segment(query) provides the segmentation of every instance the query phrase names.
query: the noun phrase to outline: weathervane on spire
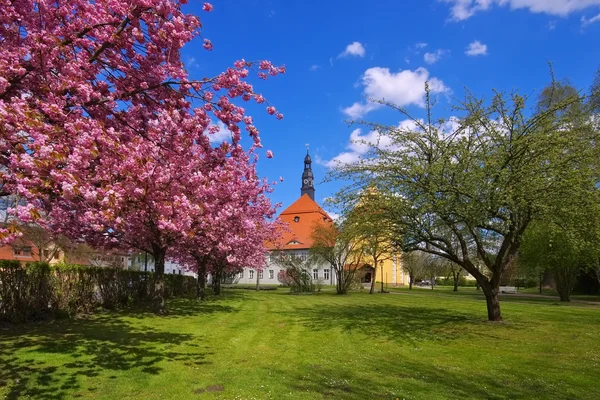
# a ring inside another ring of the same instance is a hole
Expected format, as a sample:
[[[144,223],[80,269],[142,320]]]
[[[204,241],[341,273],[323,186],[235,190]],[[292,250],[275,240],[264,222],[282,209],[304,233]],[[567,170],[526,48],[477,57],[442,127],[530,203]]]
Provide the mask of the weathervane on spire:
[[[305,147],[306,145],[307,155],[309,151],[309,143],[307,143],[306,142]]]

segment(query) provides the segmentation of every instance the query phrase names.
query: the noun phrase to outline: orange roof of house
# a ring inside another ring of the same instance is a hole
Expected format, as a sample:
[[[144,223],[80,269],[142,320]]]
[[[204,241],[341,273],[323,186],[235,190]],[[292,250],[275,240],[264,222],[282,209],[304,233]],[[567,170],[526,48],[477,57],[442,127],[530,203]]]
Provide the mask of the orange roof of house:
[[[331,218],[315,201],[310,198],[308,194],[304,194],[297,200],[280,214],[279,220],[287,224],[289,229],[283,232],[278,245],[269,243],[267,246],[269,250],[309,249],[312,245],[311,235],[314,228],[315,224],[329,223],[333,222]],[[296,223],[296,216],[298,219]]]

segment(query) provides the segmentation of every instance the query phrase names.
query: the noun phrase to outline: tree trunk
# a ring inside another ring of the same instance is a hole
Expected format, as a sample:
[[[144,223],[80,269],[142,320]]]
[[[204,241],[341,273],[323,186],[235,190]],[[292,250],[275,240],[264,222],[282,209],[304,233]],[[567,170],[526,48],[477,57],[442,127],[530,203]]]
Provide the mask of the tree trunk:
[[[435,281],[435,276],[433,276],[435,275],[431,276],[431,287],[432,291],[434,289]]]
[[[541,271],[539,279],[539,293],[541,296],[542,292],[542,288],[543,276],[544,275]]]
[[[206,270],[205,265],[201,264],[203,265],[198,264],[197,267],[198,274],[197,289],[197,296],[201,301],[205,300],[206,296],[206,283],[207,279],[206,274]]]
[[[347,276],[345,280],[344,277],[344,270],[342,269],[335,269],[336,273],[336,290],[337,294],[344,295],[342,294],[347,294]]]
[[[481,287],[478,281],[476,279],[476,290],[481,290]]]
[[[220,267],[217,267],[213,275],[213,280],[212,284],[213,290],[214,295],[220,296],[221,292],[221,272],[222,272]]]
[[[260,278],[260,271],[258,270],[255,272],[257,273],[256,286],[256,291],[259,291],[260,289],[260,284],[259,286]]]
[[[372,280],[369,294],[374,294],[375,290],[376,274],[376,272],[377,268],[375,266],[373,269]]]
[[[453,280],[454,286],[453,291],[456,292],[458,291],[459,278],[459,274],[454,274],[453,272]]]
[[[486,297],[486,301],[489,321],[502,321],[499,299],[498,295],[499,291],[498,284],[493,287],[488,281],[480,283]]]
[[[155,264],[154,279],[154,283],[153,304],[155,313],[163,315],[167,313],[165,302],[165,292],[164,277],[165,259],[166,249],[157,246],[153,248],[153,255]]]
[[[412,290],[413,282],[414,278],[413,280],[413,275],[410,275],[409,273],[409,290]]]

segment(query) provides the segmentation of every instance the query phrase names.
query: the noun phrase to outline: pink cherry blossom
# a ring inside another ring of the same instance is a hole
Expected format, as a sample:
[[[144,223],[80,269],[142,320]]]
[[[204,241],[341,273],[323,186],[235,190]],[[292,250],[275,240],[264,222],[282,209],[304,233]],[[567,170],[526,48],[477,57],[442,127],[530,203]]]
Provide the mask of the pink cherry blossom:
[[[95,246],[147,251],[156,258],[156,298],[162,302],[162,279],[165,257],[177,248],[178,243],[196,243],[203,254],[214,251],[218,256],[213,262],[239,265],[249,259],[253,265],[260,265],[260,246],[254,252],[243,244],[251,234],[260,241],[269,235],[270,227],[259,222],[269,218],[275,210],[264,196],[272,188],[256,176],[254,151],[261,146],[258,128],[246,122],[246,110],[235,103],[253,100],[261,105],[265,100],[246,79],[258,64],[258,77],[265,79],[286,70],[267,61],[251,62],[241,60],[218,75],[197,81],[190,79],[181,59],[181,48],[201,33],[202,25],[198,17],[184,12],[186,0],[74,0],[58,2],[39,2],[13,1],[0,3],[0,111],[3,190],[28,200],[27,207],[16,210],[15,217],[24,220],[42,218],[49,229]],[[218,120],[232,133],[231,140],[216,147],[210,143],[211,127]],[[19,234],[4,226],[0,231],[0,242],[9,242]],[[242,138],[240,125],[243,120],[251,140]],[[204,241],[195,241],[204,230],[209,237]],[[204,47],[212,50],[212,41],[204,39]],[[216,224],[219,229],[209,231],[206,224]],[[203,9],[210,12],[213,6],[205,2]]]

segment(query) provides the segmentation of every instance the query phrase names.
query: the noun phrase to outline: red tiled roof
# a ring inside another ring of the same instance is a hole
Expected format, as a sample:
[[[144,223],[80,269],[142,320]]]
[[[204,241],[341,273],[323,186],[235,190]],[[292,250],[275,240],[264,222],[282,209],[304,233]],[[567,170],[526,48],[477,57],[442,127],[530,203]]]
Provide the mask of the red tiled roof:
[[[279,220],[288,224],[289,230],[285,232],[282,232],[282,236],[278,246],[271,244],[266,245],[269,250],[309,249],[312,245],[311,234],[316,224],[331,223],[333,222],[331,218],[319,205],[306,194],[304,194],[297,200],[280,214]]]

